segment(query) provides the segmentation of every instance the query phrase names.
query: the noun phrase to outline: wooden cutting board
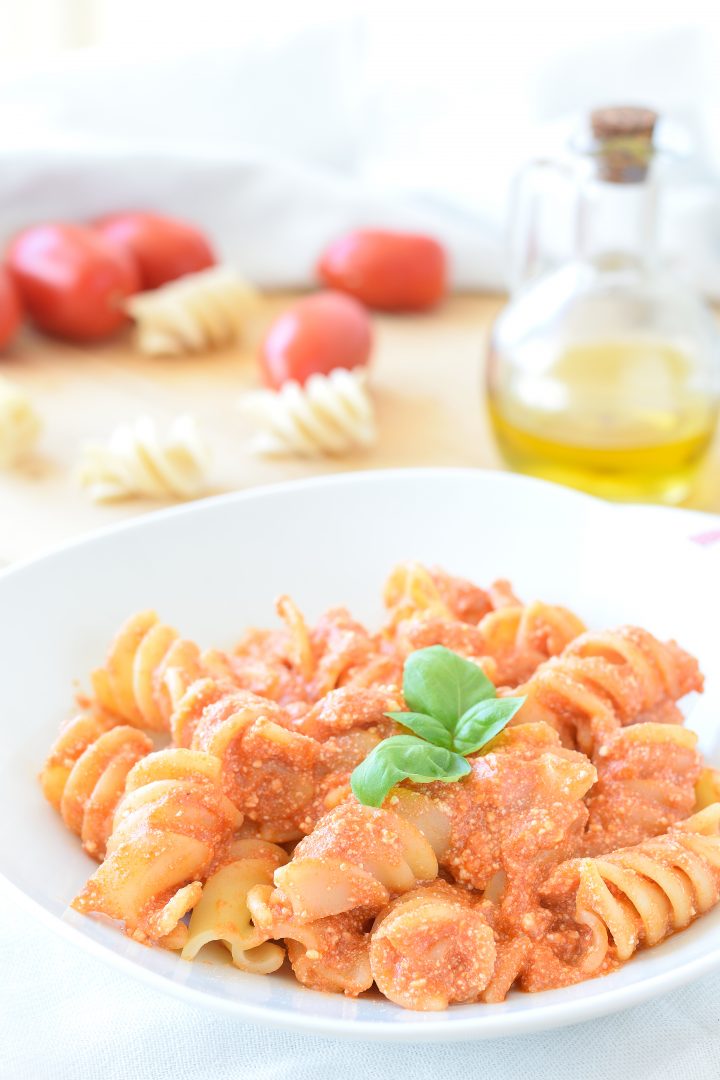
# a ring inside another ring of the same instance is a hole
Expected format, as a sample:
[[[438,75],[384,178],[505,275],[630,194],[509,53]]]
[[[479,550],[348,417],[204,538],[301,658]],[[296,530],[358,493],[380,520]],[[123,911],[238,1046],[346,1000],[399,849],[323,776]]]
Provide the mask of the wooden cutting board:
[[[0,473],[0,564],[27,557],[79,534],[169,504],[136,500],[109,505],[94,505],[78,485],[74,473],[83,439],[106,439],[115,425],[148,413],[163,426],[179,413],[193,412],[207,433],[213,450],[212,494],[299,477],[350,470],[422,465],[501,468],[484,409],[482,373],[488,330],[503,301],[497,296],[455,296],[435,314],[409,317],[377,316],[373,377],[379,429],[378,445],[370,451],[329,462],[257,459],[250,450],[251,430],[239,414],[236,401],[244,391],[260,384],[253,346],[190,358],[149,360],[136,354],[129,336],[100,346],[79,348],[25,333],[9,356],[0,359],[0,371],[26,389],[44,419],[44,434],[36,457],[21,471]],[[720,439],[715,442],[691,505],[720,512]],[[291,299],[287,295],[267,299],[260,323],[269,321]]]

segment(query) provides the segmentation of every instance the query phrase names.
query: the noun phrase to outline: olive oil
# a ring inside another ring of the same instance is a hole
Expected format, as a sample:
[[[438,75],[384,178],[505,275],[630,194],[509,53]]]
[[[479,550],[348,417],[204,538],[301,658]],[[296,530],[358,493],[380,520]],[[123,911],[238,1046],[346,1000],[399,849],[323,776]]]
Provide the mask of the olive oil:
[[[688,495],[699,465],[713,435],[718,404],[695,379],[696,366],[688,354],[669,342],[631,338],[573,344],[549,359],[540,351],[519,366],[490,357],[489,384],[489,408],[498,443],[508,463],[519,471],[576,487],[607,498],[636,501],[682,502]]]

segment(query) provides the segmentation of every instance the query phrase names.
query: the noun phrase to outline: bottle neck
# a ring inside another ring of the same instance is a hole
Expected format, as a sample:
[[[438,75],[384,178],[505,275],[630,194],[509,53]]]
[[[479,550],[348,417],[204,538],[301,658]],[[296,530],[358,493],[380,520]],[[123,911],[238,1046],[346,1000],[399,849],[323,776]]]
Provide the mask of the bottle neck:
[[[583,184],[578,205],[577,246],[580,257],[603,266],[620,269],[626,266],[647,266],[654,256],[656,212],[655,186],[649,181],[638,183],[609,183],[594,178]]]

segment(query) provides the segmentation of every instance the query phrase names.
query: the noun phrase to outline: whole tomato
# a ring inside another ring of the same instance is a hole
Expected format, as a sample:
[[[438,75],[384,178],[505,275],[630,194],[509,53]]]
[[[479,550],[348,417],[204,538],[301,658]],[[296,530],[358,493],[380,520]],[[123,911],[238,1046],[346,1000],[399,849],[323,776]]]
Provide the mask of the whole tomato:
[[[277,390],[287,381],[294,380],[303,385],[313,373],[327,374],[336,368],[352,368],[367,364],[372,348],[372,329],[369,317],[364,307],[353,299],[337,292],[326,291],[301,299],[278,317],[270,327],[261,346],[260,359],[266,383]]]
[[[46,224],[27,229],[15,238],[8,251],[7,262],[29,316],[39,328],[49,334],[80,342],[98,340],[111,335],[127,321],[122,302],[139,288],[139,278],[135,265],[126,253],[119,250],[91,229],[73,224]]]
[[[199,229],[183,221],[149,212],[128,212],[105,216],[94,223],[94,227],[106,238],[131,254],[138,266],[142,289],[152,289],[190,273],[201,271],[215,265],[216,259],[209,242]]]
[[[447,286],[447,262],[444,247],[433,238],[424,235],[384,230],[359,229],[339,238],[328,246],[318,263],[317,272],[322,282],[329,287],[341,290],[353,296],[371,308],[393,312],[426,310],[435,306],[444,296]]]
[[[22,309],[16,286],[8,270],[0,265],[0,349],[4,348],[11,342],[19,327],[22,317]]]

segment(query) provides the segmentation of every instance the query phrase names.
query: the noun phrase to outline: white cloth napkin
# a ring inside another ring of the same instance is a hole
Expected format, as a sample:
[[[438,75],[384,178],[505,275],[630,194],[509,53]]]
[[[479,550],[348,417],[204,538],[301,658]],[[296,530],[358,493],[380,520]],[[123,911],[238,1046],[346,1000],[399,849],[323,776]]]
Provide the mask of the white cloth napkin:
[[[16,896],[0,881],[0,1077],[5,1080],[286,1080],[438,1080],[611,1080],[716,1080],[720,1074],[720,975],[714,975],[656,1001],[603,1019],[551,1032],[482,1042],[412,1046],[335,1040],[285,1032],[246,1023],[186,1005],[109,968],[61,939],[24,909]]]
[[[539,38],[509,12],[488,20],[479,5],[467,5],[438,22],[413,11],[411,35],[405,18],[360,16],[292,30],[279,23],[264,37],[247,24],[237,46],[178,54],[152,45],[144,54],[89,52],[26,75],[0,75],[0,245],[22,226],[51,219],[84,220],[113,210],[148,208],[189,218],[208,230],[222,256],[262,288],[311,285],[317,258],[328,241],[354,226],[382,226],[431,232],[445,243],[450,253],[453,284],[461,288],[501,288],[505,281],[505,220],[510,176],[530,157],[562,148],[581,115],[594,105],[622,101],[650,103],[680,121],[692,163],[672,169],[663,200],[662,256],[706,295],[720,296],[720,205],[717,182],[720,160],[720,91],[711,30],[652,30],[624,39],[582,41],[577,19],[552,43],[545,16]],[[551,206],[545,230],[558,239]],[[572,207],[562,202],[562,221],[573,221]]]

